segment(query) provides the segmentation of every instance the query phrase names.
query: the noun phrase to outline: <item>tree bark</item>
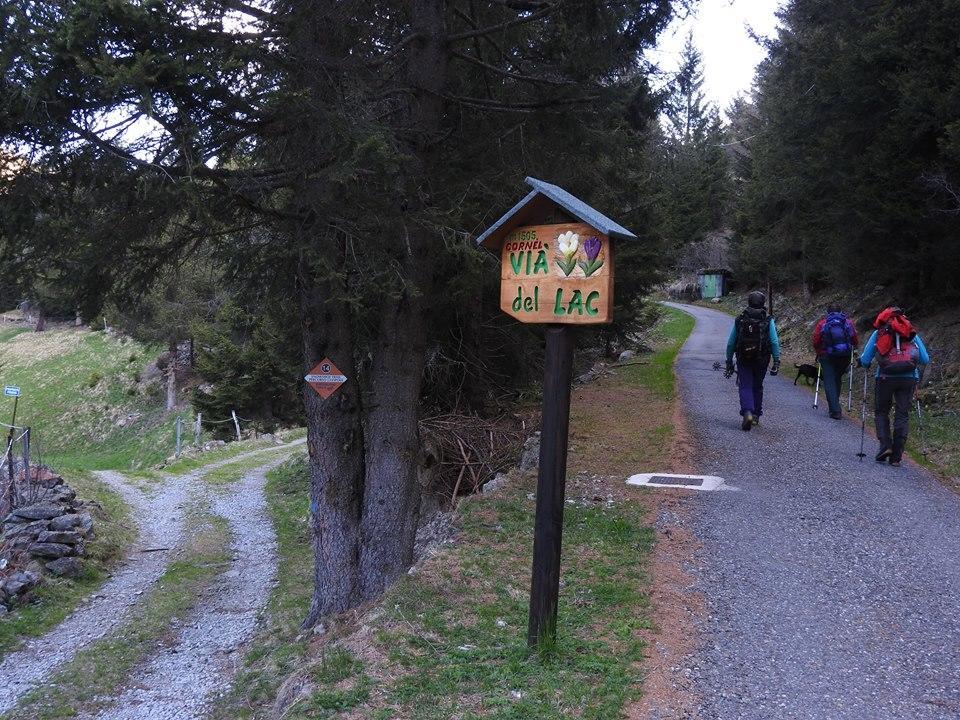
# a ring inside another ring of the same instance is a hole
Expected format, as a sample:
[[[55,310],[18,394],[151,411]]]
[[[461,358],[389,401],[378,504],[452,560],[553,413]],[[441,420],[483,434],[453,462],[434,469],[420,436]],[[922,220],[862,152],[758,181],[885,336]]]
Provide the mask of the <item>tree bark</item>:
[[[386,300],[381,316],[372,372],[373,405],[366,416],[366,479],[361,530],[361,586],[364,599],[376,597],[411,565],[421,496],[416,473],[419,454],[418,412],[426,348],[426,297],[430,297],[435,232],[416,215],[429,207],[429,176],[443,115],[443,95],[450,52],[445,42],[444,0],[413,0],[411,7],[411,30],[422,39],[410,47],[406,68],[407,84],[411,91],[408,109],[411,131],[405,144],[410,158],[398,184],[398,192],[405,204],[402,245],[406,252],[403,261],[404,286],[398,299]]]
[[[407,99],[401,111],[406,161],[392,183],[404,235],[391,247],[402,276],[396,287],[386,289],[369,347],[372,358],[369,377],[359,377],[357,358],[363,331],[345,302],[341,308],[333,299],[350,293],[335,284],[349,277],[345,243],[338,246],[326,235],[308,243],[308,256],[340,259],[338,268],[318,268],[300,260],[301,314],[306,371],[327,356],[350,379],[326,401],[320,399],[309,386],[305,390],[310,466],[312,542],[315,554],[315,590],[305,627],[325,615],[344,611],[364,600],[378,595],[411,565],[420,500],[417,470],[419,451],[418,412],[426,343],[424,290],[431,277],[431,260],[436,236],[422,220],[428,208],[430,155],[439,134],[443,108],[443,85],[449,53],[443,41],[443,0],[414,0],[411,7],[412,31],[423,38],[405,48]],[[349,55],[349,47],[339,47],[336,34],[329,32],[332,11],[296,3],[294,40],[305,96],[317,98],[337,93],[323,84],[340,82],[329,69]],[[296,118],[297,127],[289,153],[309,158],[316,137],[323,137],[323,117],[308,103]],[[298,196],[297,213],[305,222],[293,230],[300,237],[324,225],[315,210],[324,206],[325,191],[309,181]],[[332,60],[324,66],[317,58]]]
[[[361,594],[364,599],[376,597],[409,568],[412,562],[415,537],[418,522],[421,490],[417,481],[417,461],[420,449],[418,414],[425,354],[425,329],[422,310],[417,299],[405,295],[393,303],[393,310],[385,309],[381,317],[380,334],[371,372],[371,382],[375,404],[368,410],[365,426],[366,448],[366,472],[361,529]]]
[[[304,385],[304,399],[307,418],[310,492],[310,518],[314,556],[315,583],[311,606],[303,627],[309,627],[323,616],[344,611],[357,604],[360,598],[358,583],[360,522],[360,514],[364,477],[364,447],[358,374],[355,368],[353,331],[349,309],[335,305],[336,292],[313,281],[312,270],[301,261],[299,276],[301,300],[301,320],[304,348],[304,368],[307,373],[321,360],[328,357],[349,380],[326,400],[321,399],[311,387]]]

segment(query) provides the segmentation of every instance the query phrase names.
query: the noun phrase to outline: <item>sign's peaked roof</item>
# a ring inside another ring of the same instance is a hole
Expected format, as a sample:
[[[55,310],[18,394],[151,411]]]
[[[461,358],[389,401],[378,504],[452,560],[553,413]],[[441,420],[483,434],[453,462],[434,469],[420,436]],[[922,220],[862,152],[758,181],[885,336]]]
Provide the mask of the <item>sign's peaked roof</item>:
[[[636,235],[586,203],[556,185],[528,176],[525,181],[534,189],[521,200],[477,239],[477,244],[496,250],[497,242],[514,228],[527,223],[530,210],[538,205],[542,207],[544,198],[570,215],[591,226],[609,237],[619,239],[637,239]]]

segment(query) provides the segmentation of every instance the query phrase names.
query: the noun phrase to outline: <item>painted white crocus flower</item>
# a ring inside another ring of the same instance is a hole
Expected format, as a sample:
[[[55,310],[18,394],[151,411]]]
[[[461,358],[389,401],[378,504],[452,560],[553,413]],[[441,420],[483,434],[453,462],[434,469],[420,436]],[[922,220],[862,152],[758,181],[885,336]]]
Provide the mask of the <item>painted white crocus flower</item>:
[[[579,245],[579,235],[571,231],[567,231],[559,235],[558,240],[559,248],[564,257],[568,260],[577,252]]]

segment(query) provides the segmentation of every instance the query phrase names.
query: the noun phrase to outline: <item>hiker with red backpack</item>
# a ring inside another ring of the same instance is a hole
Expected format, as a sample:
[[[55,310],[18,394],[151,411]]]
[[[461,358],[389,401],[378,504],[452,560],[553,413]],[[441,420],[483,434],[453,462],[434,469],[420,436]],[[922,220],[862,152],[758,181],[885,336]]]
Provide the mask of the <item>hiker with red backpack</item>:
[[[828,306],[826,315],[819,320],[814,329],[812,340],[823,381],[829,409],[829,417],[833,419],[842,419],[841,397],[843,376],[850,368],[854,350],[858,345],[858,337],[855,327],[839,305],[834,303]]]
[[[888,461],[892,466],[900,466],[908,434],[910,405],[924,368],[930,361],[929,355],[921,338],[899,307],[888,307],[879,314],[874,322],[874,331],[865,346],[858,363],[861,367],[868,368],[876,354],[878,361],[875,385],[875,426],[880,448],[875,458],[878,462]],[[891,407],[895,407],[892,437],[889,414]]]
[[[753,291],[748,296],[748,307],[735,321],[728,338],[726,353],[726,378],[734,374],[733,358],[736,354],[742,431],[748,431],[759,423],[759,419],[763,414],[763,382],[769,366],[771,375],[777,375],[780,367],[780,344],[774,319],[766,314],[766,296],[761,291]],[[770,367],[771,357],[774,363]]]

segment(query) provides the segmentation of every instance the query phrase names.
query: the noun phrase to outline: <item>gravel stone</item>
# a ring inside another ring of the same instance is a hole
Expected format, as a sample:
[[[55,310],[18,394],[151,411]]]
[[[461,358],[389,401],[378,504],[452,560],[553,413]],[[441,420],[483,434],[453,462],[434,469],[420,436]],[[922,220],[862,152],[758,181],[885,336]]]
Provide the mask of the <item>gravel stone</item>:
[[[167,553],[140,553],[135,551],[165,542],[171,544],[179,538],[182,526],[182,515],[173,509],[186,498],[187,484],[184,479],[172,480],[153,497],[149,497],[129,484],[116,472],[100,472],[97,477],[121,494],[132,509],[131,515],[138,523],[139,537],[128,560],[89,602],[79,608],[59,625],[40,638],[27,642],[23,648],[7,655],[0,663],[0,676],[6,681],[0,684],[0,713],[9,711],[21,696],[40,683],[61,665],[71,660],[78,650],[104,636],[124,621],[137,591],[149,587],[163,573],[168,561]]]
[[[35,538],[42,532],[46,530],[48,522],[47,520],[38,520],[33,522],[25,521],[21,524],[11,524],[5,525],[5,539],[10,540],[17,538]]]
[[[69,545],[75,545],[82,542],[83,538],[78,533],[69,531],[41,531],[37,538],[37,543],[55,543]]]
[[[72,547],[65,544],[48,542],[35,542],[28,547],[28,552],[35,556],[49,558],[59,558],[68,555],[72,552]]]
[[[722,476],[740,491],[696,494],[693,498],[693,526],[701,545],[698,588],[707,599],[707,616],[702,620],[703,643],[692,664],[702,720],[739,719],[924,720],[960,717],[960,567],[955,550],[960,546],[960,500],[926,471],[910,462],[898,469],[872,461],[875,442],[868,437],[868,458],[858,462],[860,424],[827,419],[826,407],[813,411],[811,394],[791,385],[791,378],[768,378],[762,424],[750,432],[740,431],[736,385],[712,370],[713,361],[722,360],[732,317],[706,308],[683,306],[698,322],[677,363],[680,389],[698,448],[699,471]]]
[[[46,569],[54,575],[61,577],[73,578],[78,576],[82,570],[82,566],[81,562],[74,558],[64,557],[52,561],[45,564]]]
[[[283,460],[275,460],[229,488],[212,502],[212,511],[223,516],[231,523],[236,579],[213,592],[205,604],[195,612],[176,643],[133,673],[142,677],[101,716],[157,720],[199,718],[213,690],[225,687],[236,668],[228,667],[217,653],[246,639],[254,629],[256,616],[266,602],[275,572],[276,546],[262,491],[265,471]],[[114,572],[110,580],[60,625],[0,660],[0,715],[10,710],[18,699],[75,656],[77,651],[107,635],[125,621],[130,611],[166,569],[170,553],[141,551],[154,548],[175,546],[183,531],[183,511],[190,506],[191,491],[209,492],[209,487],[198,480],[199,474],[276,448],[269,448],[227,458],[180,477],[171,477],[151,496],[130,485],[121,475],[111,471],[98,472],[98,477],[124,497],[138,523],[139,536],[125,564]],[[92,522],[89,515],[81,514],[81,527]],[[306,438],[288,444],[292,447],[305,444]]]
[[[133,676],[138,678],[126,691],[110,700],[111,706],[96,716],[97,720],[198,720],[203,717],[211,700],[228,687],[242,660],[242,654],[234,652],[254,633],[260,612],[266,604],[276,573],[276,539],[263,492],[267,471],[285,460],[279,459],[252,472],[223,492],[209,494],[211,511],[229,521],[232,534],[232,564],[197,610],[186,619],[175,642],[163,648],[148,662],[134,671]]]
[[[81,515],[72,512],[71,514],[63,515],[50,521],[49,526],[52,531],[69,531],[81,524]]]

